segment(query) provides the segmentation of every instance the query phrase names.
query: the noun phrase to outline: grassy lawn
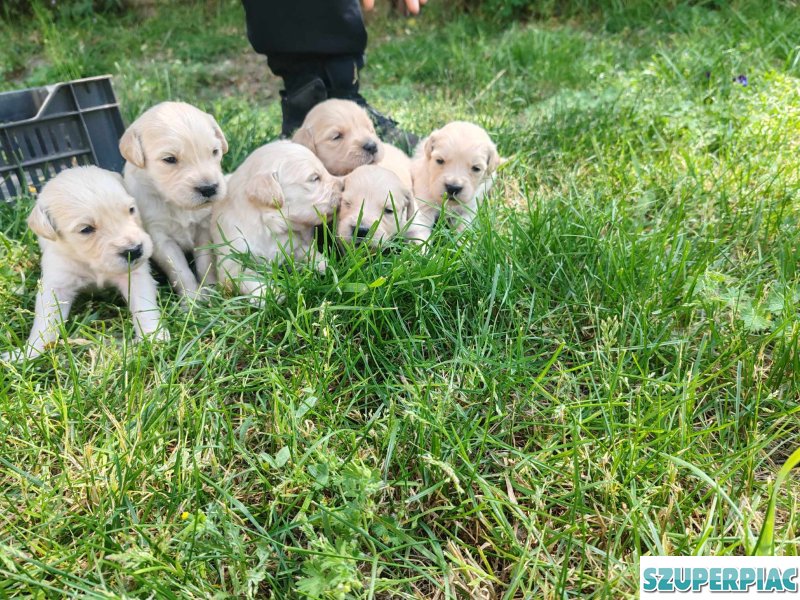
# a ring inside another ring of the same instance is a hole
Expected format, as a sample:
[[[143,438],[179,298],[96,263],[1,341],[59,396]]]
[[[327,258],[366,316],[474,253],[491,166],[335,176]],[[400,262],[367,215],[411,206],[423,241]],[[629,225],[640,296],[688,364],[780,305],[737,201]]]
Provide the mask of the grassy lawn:
[[[745,554],[753,549],[777,469],[800,444],[799,212],[800,208],[800,10],[796,1],[554,3],[566,8],[515,21],[491,11],[460,11],[444,0],[433,0],[422,18],[410,21],[379,16],[370,21],[371,40],[362,89],[372,103],[422,135],[456,117],[483,124],[508,159],[485,212],[459,246],[442,230],[428,256],[402,246],[374,256],[363,250],[332,257],[328,275],[280,268],[273,273],[287,300],[258,310],[241,298],[220,296],[186,314],[166,287],[160,292],[172,342],[135,345],[127,309],[109,292],[84,297],[65,326],[63,343],[34,362],[0,367],[0,598],[6,596],[364,598],[624,598],[638,595],[638,557],[647,554]],[[234,0],[164,4],[156,11],[55,20],[43,9],[25,20],[0,23],[0,90],[111,72],[126,122],[160,99],[183,99],[214,113],[231,143],[224,167],[231,171],[255,148],[278,135],[277,82],[245,41],[242,7]],[[30,330],[38,269],[37,241],[25,224],[31,198],[0,206],[0,352],[20,346]],[[800,485],[796,476],[786,483],[777,501],[776,553],[795,556]]]

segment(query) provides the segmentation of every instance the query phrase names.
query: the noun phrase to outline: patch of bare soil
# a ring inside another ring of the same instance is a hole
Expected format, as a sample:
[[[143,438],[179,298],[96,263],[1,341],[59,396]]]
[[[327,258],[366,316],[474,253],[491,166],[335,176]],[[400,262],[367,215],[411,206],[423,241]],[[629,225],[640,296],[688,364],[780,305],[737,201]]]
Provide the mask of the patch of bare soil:
[[[208,65],[209,71],[207,79],[209,83],[208,95],[212,96],[233,97],[243,97],[251,99],[255,104],[264,104],[268,102],[275,101],[279,98],[279,91],[282,87],[282,80],[272,74],[267,65],[266,58],[257,54],[250,49]]]

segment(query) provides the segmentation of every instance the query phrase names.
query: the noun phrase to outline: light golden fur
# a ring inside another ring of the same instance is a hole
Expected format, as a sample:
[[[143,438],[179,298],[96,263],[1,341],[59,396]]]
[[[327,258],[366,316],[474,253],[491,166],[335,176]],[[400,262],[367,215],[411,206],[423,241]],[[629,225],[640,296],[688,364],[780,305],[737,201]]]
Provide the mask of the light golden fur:
[[[337,236],[340,241],[347,243],[366,241],[375,249],[382,241],[391,239],[404,229],[415,212],[415,203],[410,189],[391,171],[380,166],[367,165],[358,168],[344,178],[344,187],[341,204],[337,218]]]
[[[383,145],[378,138],[371,120],[365,110],[354,102],[348,100],[332,99],[318,104],[308,113],[302,125],[293,136],[292,140],[307,147],[316,154],[330,173],[339,176],[346,175],[359,166],[379,163],[383,158]]]
[[[213,117],[188,104],[180,102],[163,102],[149,109],[131,124],[120,140],[120,150],[126,161],[124,172],[126,185],[139,204],[145,227],[152,237],[154,244],[154,260],[167,275],[174,289],[185,298],[195,298],[200,290],[200,284],[211,285],[215,281],[210,250],[202,248],[210,244],[209,225],[212,204],[224,196],[226,184],[220,166],[222,155],[229,149],[224,135]],[[193,253],[195,261],[196,274],[191,269],[183,253]]]
[[[418,145],[411,166],[414,194],[417,200],[418,211],[413,230],[413,237],[423,241],[429,237],[431,229],[440,215],[447,219],[448,224],[456,230],[461,231],[473,220],[482,201],[492,186],[494,174],[501,161],[494,143],[482,128],[472,123],[457,121],[448,124],[432,133]]]
[[[409,189],[413,189],[413,184],[411,174],[411,159],[401,150],[389,144],[383,143],[384,157],[378,164],[378,166],[388,169],[398,176],[402,183]]]
[[[283,262],[285,256],[292,256],[299,261],[312,261],[318,270],[324,271],[327,263],[315,254],[313,228],[329,217],[338,206],[341,198],[342,181],[327,172],[320,160],[306,147],[287,141],[278,141],[263,146],[252,153],[230,177],[226,198],[214,206],[211,222],[211,234],[214,241],[219,279],[226,287],[237,289],[242,293],[262,296],[267,292],[264,283],[253,271],[245,268],[234,254],[251,254],[254,258],[274,263]]]
[[[38,236],[41,252],[41,278],[36,299],[34,323],[25,349],[15,358],[36,356],[57,339],[60,322],[67,318],[74,300],[80,290],[89,287],[117,287],[129,305],[137,338],[153,334],[162,339],[168,337],[167,331],[159,328],[160,314],[156,299],[156,285],[150,273],[148,261],[153,249],[151,238],[143,229],[135,201],[127,192],[119,175],[93,166],[65,170],[49,181],[41,191],[28,219],[29,228]]]

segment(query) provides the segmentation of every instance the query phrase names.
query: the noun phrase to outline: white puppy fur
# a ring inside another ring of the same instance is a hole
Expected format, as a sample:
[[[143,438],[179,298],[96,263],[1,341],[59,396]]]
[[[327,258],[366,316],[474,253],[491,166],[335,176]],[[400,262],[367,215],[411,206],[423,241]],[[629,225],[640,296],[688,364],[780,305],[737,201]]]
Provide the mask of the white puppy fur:
[[[375,132],[373,124],[366,111],[356,103],[348,100],[332,99],[317,104],[307,115],[302,125],[293,136],[292,141],[304,145],[317,155],[329,172],[334,175],[343,176],[360,166],[367,164],[376,164],[383,159],[383,146]]]
[[[120,140],[120,151],[126,161],[124,172],[126,185],[137,201],[144,224],[154,243],[153,259],[167,275],[174,289],[184,298],[194,299],[199,295],[201,284],[210,286],[215,283],[212,251],[203,247],[210,245],[209,224],[212,204],[225,196],[226,186],[220,164],[228,145],[224,135],[213,117],[188,104],[179,102],[163,102],[149,109],[131,124]],[[190,267],[184,253],[193,253],[197,277]]]
[[[388,169],[397,175],[403,184],[409,189],[413,189],[413,184],[411,174],[411,159],[401,150],[389,144],[383,143],[384,157],[378,164],[378,166]]]
[[[111,285],[117,288],[128,302],[137,339],[153,334],[160,339],[168,339],[168,332],[161,328],[155,281],[150,273],[148,261],[153,249],[152,241],[142,226],[134,199],[128,194],[119,175],[93,166],[71,168],[61,172],[44,186],[28,219],[29,228],[37,234],[41,250],[41,278],[35,304],[35,319],[24,351],[17,354],[14,358],[37,356],[58,338],[60,322],[67,318],[74,300],[80,290],[91,286],[102,287]]]
[[[276,141],[255,150],[230,177],[227,196],[214,206],[211,222],[211,235],[214,241],[217,260],[217,272],[223,285],[261,298],[266,292],[264,281],[252,271],[244,267],[233,253],[246,254],[268,262],[281,263],[289,254],[299,261],[313,260],[318,271],[324,272],[327,263],[315,254],[313,230],[338,207],[341,197],[342,181],[329,174],[320,161],[308,148],[289,141]]]
[[[367,241],[371,247],[376,248],[382,241],[389,240],[403,230],[415,213],[415,203],[409,186],[405,185],[395,173],[380,166],[367,165],[358,168],[345,177],[341,205],[337,213],[337,237],[341,242],[348,243]]]
[[[418,211],[408,235],[422,242],[429,237],[432,227],[442,215],[456,231],[462,231],[474,218],[481,203],[493,184],[494,174],[501,161],[494,143],[482,128],[472,123],[457,121],[448,124],[432,133],[419,144],[411,164],[411,172]]]

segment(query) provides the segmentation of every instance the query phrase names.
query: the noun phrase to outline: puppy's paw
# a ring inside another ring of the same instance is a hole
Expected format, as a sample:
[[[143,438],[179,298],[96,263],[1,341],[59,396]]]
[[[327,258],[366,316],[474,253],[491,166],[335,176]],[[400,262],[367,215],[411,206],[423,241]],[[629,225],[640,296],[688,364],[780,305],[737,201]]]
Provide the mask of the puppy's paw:
[[[217,294],[216,283],[211,283],[206,280],[206,282],[200,288],[197,293],[198,299],[203,302],[207,302],[211,300],[212,297]]]
[[[248,302],[254,307],[260,309],[265,306],[265,297],[263,292],[259,291],[259,292],[249,294],[247,297]]]
[[[211,269],[205,274],[202,280],[201,288],[212,289],[218,284],[218,279],[215,270]]]
[[[154,341],[163,342],[167,342],[171,340],[171,336],[168,330],[164,327],[160,327],[160,328],[153,332],[146,334],[148,338]]]
[[[201,287],[193,291],[186,291],[182,296],[180,300],[181,308],[186,311],[196,306],[196,305],[207,304],[211,296],[211,288]]]
[[[151,331],[143,332],[135,336],[134,341],[136,343],[140,343],[144,341],[153,342],[168,342],[171,338],[169,331],[163,327],[159,327],[158,329]]]
[[[316,270],[319,274],[323,275],[326,273],[328,265],[327,261],[325,259],[321,259],[317,261],[316,261],[314,265]]]
[[[27,352],[18,349],[0,354],[0,363],[13,364],[20,363],[27,359],[31,359],[39,356],[41,352],[30,347]]]
[[[10,364],[14,363],[18,363],[22,361],[24,357],[24,353],[19,350],[15,350],[11,352],[3,352],[0,356],[0,362]]]
[[[248,301],[254,306],[258,308],[264,308],[266,304],[266,299],[268,294],[270,294],[274,297],[276,304],[282,304],[285,302],[286,298],[285,294],[278,292],[271,286],[263,285],[248,294]]]

